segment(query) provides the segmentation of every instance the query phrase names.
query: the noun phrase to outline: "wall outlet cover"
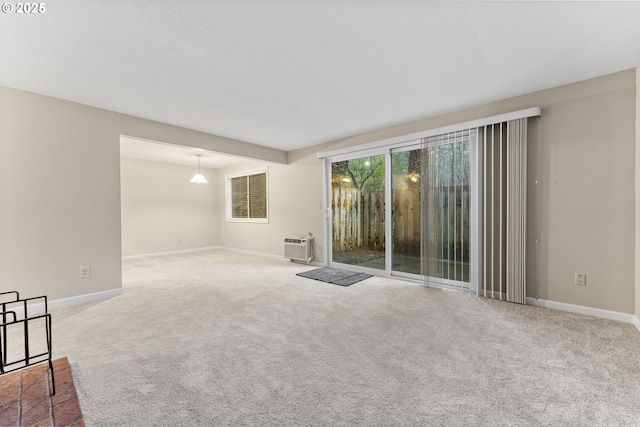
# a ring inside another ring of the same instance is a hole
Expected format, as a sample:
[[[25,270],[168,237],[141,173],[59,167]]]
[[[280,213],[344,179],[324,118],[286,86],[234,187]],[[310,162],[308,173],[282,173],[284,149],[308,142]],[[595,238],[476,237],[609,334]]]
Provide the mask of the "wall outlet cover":
[[[81,267],[80,268],[80,278],[87,278],[91,277],[91,267],[89,266],[83,266]]]

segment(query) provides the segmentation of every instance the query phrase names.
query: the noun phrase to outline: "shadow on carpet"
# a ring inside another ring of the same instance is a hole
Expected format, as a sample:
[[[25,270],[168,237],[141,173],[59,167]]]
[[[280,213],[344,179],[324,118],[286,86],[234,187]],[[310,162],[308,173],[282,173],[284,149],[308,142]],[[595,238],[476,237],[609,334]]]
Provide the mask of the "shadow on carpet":
[[[335,284],[341,286],[349,286],[373,276],[370,274],[353,272],[351,271],[336,269],[328,267],[322,267],[312,270],[296,274],[296,275],[328,283]]]

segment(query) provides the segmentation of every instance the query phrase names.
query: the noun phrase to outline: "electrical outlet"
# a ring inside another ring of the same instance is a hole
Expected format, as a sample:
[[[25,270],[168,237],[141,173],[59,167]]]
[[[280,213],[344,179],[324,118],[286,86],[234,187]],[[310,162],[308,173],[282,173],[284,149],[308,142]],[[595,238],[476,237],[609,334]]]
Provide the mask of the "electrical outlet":
[[[575,273],[575,282],[574,280],[575,285],[584,286],[586,286],[586,274],[584,273]]]
[[[80,277],[81,279],[86,278],[90,278],[91,276],[91,267],[89,266],[83,266],[81,267],[80,268]]]

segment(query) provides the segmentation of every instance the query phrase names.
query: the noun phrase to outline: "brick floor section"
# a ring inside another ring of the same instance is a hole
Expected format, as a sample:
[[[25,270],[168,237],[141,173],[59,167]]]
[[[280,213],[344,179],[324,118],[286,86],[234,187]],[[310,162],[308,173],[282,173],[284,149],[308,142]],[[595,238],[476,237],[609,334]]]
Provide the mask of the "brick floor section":
[[[66,357],[53,361],[56,390],[55,396],[50,396],[50,379],[48,365],[44,363],[29,367],[0,376],[0,426],[5,427],[39,426],[48,427],[85,427],[77,395],[73,381],[71,369]]]

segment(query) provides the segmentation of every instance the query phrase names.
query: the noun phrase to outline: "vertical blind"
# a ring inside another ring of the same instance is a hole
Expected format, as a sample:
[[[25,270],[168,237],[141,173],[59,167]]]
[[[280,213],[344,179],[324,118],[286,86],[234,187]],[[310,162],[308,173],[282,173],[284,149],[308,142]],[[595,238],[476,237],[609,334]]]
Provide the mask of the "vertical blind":
[[[483,237],[482,294],[486,297],[524,304],[526,300],[526,211],[527,189],[526,181],[527,175],[527,118],[489,125],[483,128],[483,222],[482,239]]]
[[[233,218],[248,218],[248,176],[242,176],[240,177],[232,178],[231,181],[232,214]]]
[[[422,178],[421,193],[422,276],[425,284],[432,287],[443,287],[469,290],[470,272],[470,179],[470,158],[471,144],[475,143],[477,129],[468,129],[422,139],[421,158],[421,174]]]
[[[527,118],[525,118],[424,138],[421,144],[421,269],[424,285],[473,292],[478,288],[482,296],[520,303],[526,302],[526,245],[527,155]],[[479,173],[474,178],[470,172],[470,160],[471,146],[476,144],[482,161]],[[471,239],[475,234],[480,242],[479,265],[472,265],[470,255]],[[472,203],[476,203],[480,211],[479,230],[472,230],[470,217]],[[480,179],[478,200],[471,200],[471,179]],[[478,269],[481,283],[470,286],[471,269]]]
[[[261,174],[249,175],[248,192],[249,218],[267,218],[267,200],[266,177],[266,173],[259,173]]]

